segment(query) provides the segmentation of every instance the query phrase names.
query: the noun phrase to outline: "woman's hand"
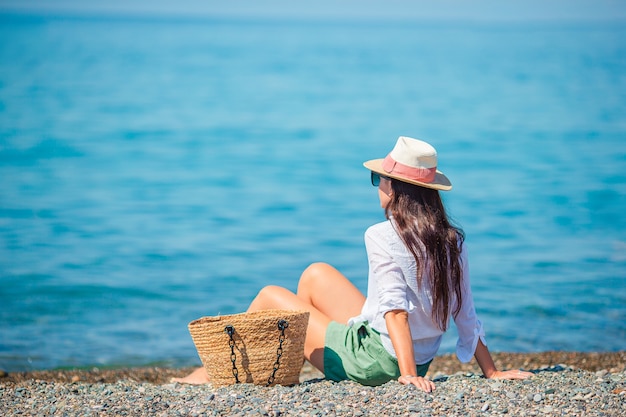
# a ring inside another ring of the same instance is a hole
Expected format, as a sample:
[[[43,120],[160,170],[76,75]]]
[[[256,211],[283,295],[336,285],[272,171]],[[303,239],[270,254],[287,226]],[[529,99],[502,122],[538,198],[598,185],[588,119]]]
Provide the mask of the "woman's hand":
[[[491,379],[525,379],[534,375],[530,372],[518,370],[508,370],[506,371],[496,371],[492,373],[489,377]]]
[[[426,392],[431,392],[435,390],[435,384],[431,381],[424,378],[420,376],[400,376],[398,379],[399,382],[404,385],[413,385],[422,390]]]
[[[518,370],[498,371],[494,364],[493,360],[487,348],[479,338],[475,352],[475,357],[485,377],[489,379],[525,379],[534,375],[530,372]]]

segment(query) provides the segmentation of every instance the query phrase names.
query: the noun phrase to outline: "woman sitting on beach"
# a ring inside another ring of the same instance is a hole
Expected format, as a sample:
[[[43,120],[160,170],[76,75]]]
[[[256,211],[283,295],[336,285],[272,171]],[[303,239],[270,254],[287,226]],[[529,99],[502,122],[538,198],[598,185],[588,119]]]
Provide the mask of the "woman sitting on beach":
[[[308,310],[310,314],[304,349],[306,359],[332,381],[353,380],[366,385],[379,385],[396,378],[402,384],[411,384],[429,393],[436,387],[425,376],[452,318],[458,330],[457,356],[461,362],[469,362],[474,355],[486,378],[525,379],[533,374],[518,370],[498,371],[486,346],[483,328],[476,315],[470,287],[467,254],[463,231],[450,223],[439,193],[453,188],[448,178],[437,170],[437,153],[427,142],[401,136],[386,158],[366,161],[363,165],[371,171],[372,185],[377,186],[381,205],[388,220],[371,226],[364,235],[369,264],[368,288],[366,297],[340,272],[328,264],[316,263],[308,267],[301,276],[296,294],[282,287],[268,286],[262,289],[250,305],[248,311],[271,309]],[[199,368],[191,374],[175,381],[187,383],[209,383],[205,368]]]

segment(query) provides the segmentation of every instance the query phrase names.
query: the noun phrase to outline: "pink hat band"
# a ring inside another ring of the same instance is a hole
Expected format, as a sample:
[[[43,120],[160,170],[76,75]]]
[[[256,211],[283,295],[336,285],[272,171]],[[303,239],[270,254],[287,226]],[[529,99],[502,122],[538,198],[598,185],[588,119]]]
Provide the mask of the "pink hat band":
[[[430,183],[435,179],[436,173],[436,166],[431,168],[409,166],[401,163],[394,160],[390,153],[384,159],[382,163],[382,167],[387,173],[404,177],[408,179],[425,183]]]

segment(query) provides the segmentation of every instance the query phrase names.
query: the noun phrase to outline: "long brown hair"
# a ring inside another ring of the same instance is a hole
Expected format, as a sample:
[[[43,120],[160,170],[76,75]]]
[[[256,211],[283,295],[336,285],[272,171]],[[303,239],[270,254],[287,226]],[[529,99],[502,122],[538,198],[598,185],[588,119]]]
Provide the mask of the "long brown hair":
[[[391,179],[392,197],[385,210],[386,218],[393,217],[399,235],[416,260],[417,266],[417,284],[421,287],[423,275],[429,277],[433,295],[432,316],[433,322],[443,331],[447,330],[451,303],[456,297],[457,303],[452,314],[455,318],[461,308],[462,300],[462,282],[461,246],[465,238],[463,230],[451,224],[438,191]]]

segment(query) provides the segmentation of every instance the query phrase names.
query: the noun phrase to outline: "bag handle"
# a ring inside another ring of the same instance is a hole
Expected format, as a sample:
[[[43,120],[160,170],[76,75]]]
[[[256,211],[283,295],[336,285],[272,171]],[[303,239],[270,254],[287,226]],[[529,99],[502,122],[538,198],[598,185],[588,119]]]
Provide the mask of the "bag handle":
[[[236,366],[236,355],[234,351],[235,344],[233,336],[235,332],[234,326],[230,325],[227,325],[224,330],[230,336],[229,345],[231,349],[231,360],[233,368],[232,367],[232,372],[235,378],[236,383],[240,383],[238,376],[238,370]]]
[[[273,366],[273,370],[268,379],[266,386],[270,386],[274,382],[276,373],[280,367],[280,362],[283,352],[282,346],[285,339],[285,329],[287,329],[289,324],[287,320],[281,319],[277,322],[277,327],[280,332],[279,339],[279,344],[276,355],[277,355],[276,360]],[[229,324],[225,327],[224,331],[229,335],[229,346],[231,350],[230,358],[232,363],[232,372],[235,379],[235,383],[240,383],[238,376],[238,370],[236,364],[235,344],[234,337],[235,330],[234,326]]]

